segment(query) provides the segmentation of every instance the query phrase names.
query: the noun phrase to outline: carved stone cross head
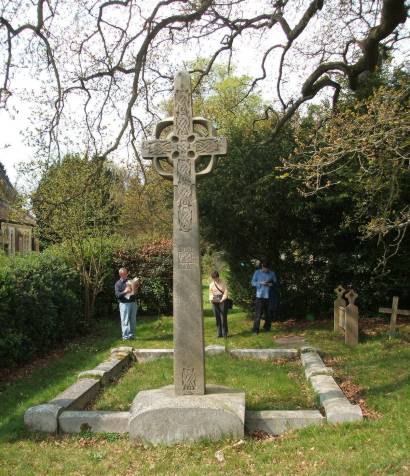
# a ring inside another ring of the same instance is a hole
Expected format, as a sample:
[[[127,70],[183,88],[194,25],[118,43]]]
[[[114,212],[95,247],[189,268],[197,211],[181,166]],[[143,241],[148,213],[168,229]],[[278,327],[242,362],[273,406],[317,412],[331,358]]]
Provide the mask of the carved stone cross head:
[[[345,292],[346,291],[343,287],[343,286],[339,284],[334,290],[336,292],[337,298],[341,298]]]
[[[196,177],[209,174],[217,164],[217,156],[226,154],[227,148],[226,138],[216,136],[215,130],[210,121],[201,117],[193,117],[192,108],[192,96],[190,75],[184,71],[180,71],[175,75],[174,90],[174,116],[161,121],[156,125],[153,140],[142,141],[142,158],[151,159],[157,172],[166,179],[174,179],[174,183],[177,184],[178,161],[189,162],[190,168],[189,181],[195,184]],[[210,160],[207,166],[201,171],[196,171],[195,164],[201,156],[210,156]],[[202,125],[208,136],[203,137],[194,131],[194,125]],[[165,160],[173,166],[173,172],[164,169],[161,162]],[[173,126],[171,131],[165,139],[160,137],[164,130]]]
[[[344,296],[348,299],[349,303],[350,304],[354,304],[356,299],[357,299],[358,295],[353,289],[349,289],[351,290]]]

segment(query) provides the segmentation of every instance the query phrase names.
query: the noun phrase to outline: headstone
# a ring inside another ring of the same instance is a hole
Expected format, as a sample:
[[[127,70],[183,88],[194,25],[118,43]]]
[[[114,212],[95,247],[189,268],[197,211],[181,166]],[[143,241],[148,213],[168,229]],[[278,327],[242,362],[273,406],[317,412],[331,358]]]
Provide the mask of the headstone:
[[[344,307],[346,306],[346,302],[343,298],[343,296],[346,290],[344,289],[342,285],[338,285],[334,290],[337,296],[334,302],[334,332],[337,332],[340,325],[341,324],[339,320],[339,308],[340,306]]]
[[[174,117],[160,122],[155,126],[155,139],[142,142],[142,156],[146,159],[151,159],[155,168],[160,175],[167,179],[173,180],[174,190],[173,215],[173,303],[174,325],[174,383],[176,395],[204,395],[205,389],[203,318],[197,197],[196,190],[197,177],[209,174],[215,167],[218,155],[226,154],[226,139],[216,136],[212,124],[204,118],[194,118],[192,112],[192,103],[191,82],[189,74],[185,71],[176,73],[174,87]],[[198,170],[197,163],[200,156],[211,156],[208,165],[202,170]],[[193,126],[200,125],[207,135],[203,138]],[[172,166],[172,171],[164,167],[164,163]]]
[[[394,335],[396,331],[396,327],[397,317],[398,315],[409,316],[410,316],[410,310],[402,310],[398,309],[399,300],[399,296],[394,296],[392,302],[392,307],[390,308],[379,308],[379,313],[384,313],[391,314],[390,323],[390,336]]]
[[[349,303],[345,309],[345,342],[347,345],[354,346],[358,344],[358,322],[359,316],[358,307],[354,304],[356,299],[358,296],[352,288],[346,295]]]

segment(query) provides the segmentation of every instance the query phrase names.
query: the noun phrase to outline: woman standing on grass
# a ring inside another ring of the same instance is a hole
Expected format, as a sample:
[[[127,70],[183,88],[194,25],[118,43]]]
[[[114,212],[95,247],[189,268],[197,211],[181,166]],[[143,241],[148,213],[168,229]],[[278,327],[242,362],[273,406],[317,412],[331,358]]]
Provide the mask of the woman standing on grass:
[[[228,305],[227,307],[228,290],[225,282],[221,280],[217,271],[213,271],[211,275],[212,280],[209,286],[209,300],[212,305],[213,312],[216,318],[217,334],[218,338],[224,337],[225,339],[228,335],[228,326],[227,321]]]

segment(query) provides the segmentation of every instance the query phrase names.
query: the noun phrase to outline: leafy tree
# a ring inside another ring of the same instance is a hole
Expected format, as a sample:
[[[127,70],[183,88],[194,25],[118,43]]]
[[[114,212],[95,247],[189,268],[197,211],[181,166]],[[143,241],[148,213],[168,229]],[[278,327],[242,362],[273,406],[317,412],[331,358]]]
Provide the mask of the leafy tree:
[[[0,58],[1,70],[0,105],[4,106],[18,90],[16,80],[22,70],[25,85],[28,73],[41,84],[42,94],[33,94],[26,90],[27,98],[38,95],[35,141],[50,156],[59,151],[60,139],[75,128],[81,143],[98,156],[105,156],[126,144],[143,166],[137,151],[138,138],[152,119],[156,119],[158,97],[168,90],[176,68],[181,68],[182,61],[175,65],[175,57],[183,58],[189,52],[200,49],[210,59],[196,70],[204,78],[227,53],[232,62],[247,53],[255,63],[255,75],[246,94],[266,79],[274,86],[275,96],[262,112],[272,116],[270,140],[281,130],[302,105],[324,91],[331,95],[335,104],[342,89],[358,90],[388,55],[395,55],[401,40],[407,38],[406,23],[408,10],[404,0],[356,0],[349,2],[342,0],[259,1],[256,9],[254,0],[193,1],[177,0],[141,2],[137,0],[104,0],[26,1],[9,0],[3,2],[0,11]],[[147,113],[145,117],[140,113],[143,107]],[[275,104],[280,104],[280,111],[276,112]]]
[[[127,185],[122,197],[121,206],[121,214],[119,225],[122,235],[132,238],[144,236],[148,239],[171,238],[172,234],[172,212],[173,190],[172,183],[163,179],[150,167],[146,167],[144,182],[137,174],[130,177],[127,181]]]
[[[33,208],[38,221],[40,239],[43,246],[53,243],[61,243],[65,245],[80,275],[84,290],[85,316],[87,320],[92,317],[96,298],[102,289],[106,267],[103,263],[110,251],[107,247],[106,239],[114,234],[119,215],[119,207],[114,197],[119,184],[118,175],[98,158],[92,159],[75,155],[67,155],[61,162],[51,166],[43,176],[32,198]]]
[[[409,185],[410,171],[409,167],[410,157],[410,76],[401,74],[398,81],[378,87],[365,99],[346,104],[339,113],[325,122],[324,126],[317,131],[301,126],[298,130],[297,136],[298,146],[295,153],[286,162],[286,168],[301,184],[305,193],[314,193],[331,188],[326,195],[336,194],[338,189],[352,194],[351,209],[345,211],[345,227],[356,226],[364,239],[376,238],[385,245],[382,262],[385,266],[389,255],[396,254],[406,238],[406,231],[410,223],[410,211],[409,207],[410,191]]]
[[[228,156],[220,160],[219,166],[212,176],[200,182],[199,191],[202,234],[216,249],[225,251],[231,270],[230,282],[237,299],[249,304],[253,302],[253,293],[249,283],[253,270],[252,259],[266,257],[270,259],[281,280],[281,297],[285,314],[292,316],[313,312],[317,313],[330,312],[333,289],[340,282],[354,287],[360,293],[360,306],[363,311],[377,307],[376,303],[385,301],[392,292],[399,292],[405,299],[408,295],[400,278],[403,271],[399,266],[404,260],[397,259],[388,276],[377,269],[380,251],[374,238],[367,242],[362,241],[362,223],[347,220],[361,201],[364,193],[355,169],[348,168],[343,176],[350,178],[346,184],[312,194],[301,194],[302,181],[282,172],[283,158],[290,156],[302,137],[315,138],[317,118],[323,117],[324,106],[315,106],[308,117],[295,121],[280,134],[270,146],[264,139],[269,135],[269,124],[256,122],[263,105],[261,99],[255,95],[248,96],[245,101],[240,101],[247,78],[231,78],[220,82],[214,93],[203,99],[203,108],[220,126],[219,132],[228,137]],[[295,164],[295,158],[286,163]],[[354,127],[349,128],[354,137]]]

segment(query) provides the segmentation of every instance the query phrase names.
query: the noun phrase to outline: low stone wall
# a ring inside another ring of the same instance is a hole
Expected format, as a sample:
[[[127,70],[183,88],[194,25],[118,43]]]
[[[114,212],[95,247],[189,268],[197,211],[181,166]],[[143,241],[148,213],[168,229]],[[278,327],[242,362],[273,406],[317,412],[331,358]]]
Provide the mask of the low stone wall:
[[[82,431],[128,433],[131,412],[101,411],[80,411],[94,399],[100,390],[117,376],[134,361],[141,363],[165,357],[173,357],[173,349],[134,349],[128,346],[112,349],[110,358],[91,370],[80,373],[78,381],[49,402],[27,409],[24,418],[26,424],[30,429],[48,432],[58,432],[77,433]],[[249,433],[259,430],[275,435],[281,434],[288,430],[326,423],[340,423],[360,420],[363,418],[360,406],[351,404],[331,375],[333,370],[326,366],[315,348],[306,346],[299,349],[229,349],[229,353],[232,357],[265,360],[293,360],[300,357],[306,377],[317,394],[324,411],[325,417],[317,410],[267,411],[245,411],[245,428]],[[207,355],[217,355],[226,352],[225,346],[213,345],[205,348]]]
[[[25,412],[24,418],[24,422],[30,429],[40,431],[49,432],[53,433],[59,431],[59,422],[62,415],[69,410],[81,410],[87,406],[97,395],[101,388],[115,378],[126,368],[132,363],[132,347],[121,347],[111,350],[111,358],[100,364],[94,369],[80,373],[76,382],[53,399],[47,403],[31,407]]]

